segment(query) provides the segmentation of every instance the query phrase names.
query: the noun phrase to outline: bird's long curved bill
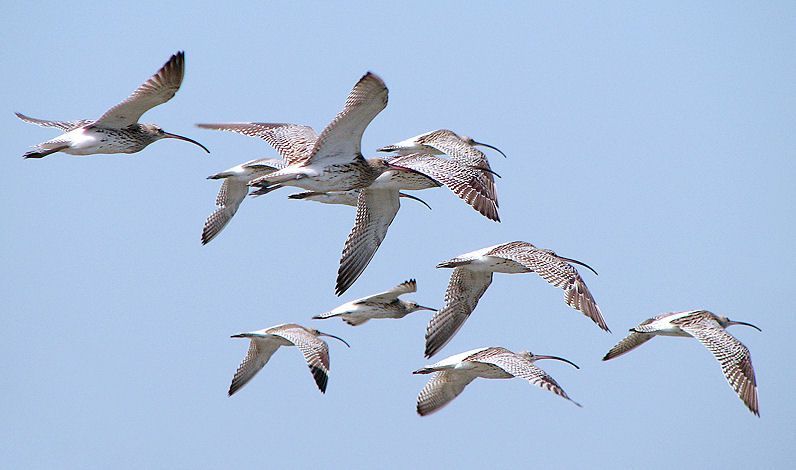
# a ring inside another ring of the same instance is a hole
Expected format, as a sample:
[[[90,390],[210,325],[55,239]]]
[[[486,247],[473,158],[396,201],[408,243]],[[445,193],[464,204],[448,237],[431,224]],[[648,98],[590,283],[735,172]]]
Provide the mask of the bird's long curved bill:
[[[752,324],[746,322],[736,321],[730,321],[730,324],[733,325],[742,325],[751,327],[757,330],[762,332],[762,330],[758,327]]]
[[[336,339],[342,342],[347,346],[350,348],[350,344],[341,338],[327,333],[319,332],[319,335],[331,337]]]
[[[198,142],[194,140],[187,137],[182,136],[175,134],[164,132],[164,138],[171,138],[175,139],[182,140],[192,143],[200,147],[208,153],[210,153],[208,149],[205,146]]]
[[[489,173],[499,178],[502,178],[501,175],[500,175],[489,168],[487,168],[480,166],[471,166],[472,168]]]
[[[559,256],[559,258],[568,262],[576,264],[585,267],[591,271],[596,275],[598,275],[598,273],[591,267],[585,263],[582,262],[577,260]]]
[[[474,145],[482,146],[485,147],[490,148],[500,153],[505,158],[507,158],[507,155],[499,149],[491,145],[485,143],[473,141]]]
[[[416,307],[420,310],[425,310],[432,311],[436,312],[437,310],[438,309],[422,306],[421,306]]]
[[[568,360],[557,356],[543,355],[534,355],[534,358],[538,360],[541,359],[550,359],[557,360],[568,363],[577,369],[579,369],[579,366]]]
[[[399,193],[399,196],[414,200],[419,202],[425,206],[430,210],[432,210],[432,209],[429,204],[428,204],[423,200],[418,197],[409,194],[403,193]]]

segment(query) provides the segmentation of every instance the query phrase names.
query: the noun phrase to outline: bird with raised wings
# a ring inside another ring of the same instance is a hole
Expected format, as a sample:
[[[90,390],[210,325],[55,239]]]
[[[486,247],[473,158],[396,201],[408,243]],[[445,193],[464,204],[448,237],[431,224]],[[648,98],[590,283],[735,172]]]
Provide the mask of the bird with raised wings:
[[[156,124],[142,124],[138,122],[143,114],[154,107],[170,100],[180,88],[184,74],[184,52],[178,52],[169,59],[156,74],[140,86],[125,100],[108,110],[96,120],[52,121],[32,118],[17,112],[17,117],[28,123],[46,127],[58,128],[65,133],[53,139],[38,144],[31,150],[24,154],[23,158],[42,158],[53,153],[61,152],[77,156],[100,154],[133,153],[140,151],[155,141],[170,138],[187,141],[199,146],[209,153],[206,147],[196,141],[186,137],[166,132]]]
[[[319,192],[340,191],[366,187],[389,166],[381,159],[365,160],[361,152],[361,138],[367,126],[387,105],[388,91],[382,79],[369,71],[355,84],[346,101],[343,109],[318,136],[307,126],[300,126],[304,130],[296,133],[298,126],[271,143],[287,161],[288,165],[280,170],[252,180],[248,185],[262,188],[259,194],[284,186],[296,186],[306,190]],[[245,133],[254,125],[267,126],[274,124],[252,123],[232,124],[198,124],[199,127]]]
[[[438,268],[454,268],[445,295],[445,305],[431,319],[427,328],[425,355],[430,357],[437,353],[458,331],[472,313],[492,281],[493,273],[536,273],[549,283],[564,290],[565,303],[580,311],[605,331],[609,330],[595,301],[578,272],[571,263],[583,266],[594,272],[592,268],[580,261],[560,256],[550,250],[538,248],[528,242],[516,241],[492,246],[461,255],[437,265]]]
[[[385,318],[400,319],[413,312],[420,310],[436,311],[436,309],[422,306],[415,302],[400,300],[399,295],[416,292],[417,288],[415,279],[411,279],[400,284],[387,291],[345,303],[328,312],[314,316],[313,319],[323,319],[339,317],[351,326],[361,325],[371,319],[380,319]]]
[[[656,336],[668,336],[693,337],[700,341],[716,358],[728,383],[751,412],[759,417],[759,408],[755,374],[748,348],[726,331],[727,327],[734,325],[744,325],[760,330],[757,326],[744,322],[731,320],[724,316],[720,316],[705,310],[691,310],[662,314],[646,320],[630,330],[630,334],[613,347],[604,357],[604,361],[610,360],[636,348]]]
[[[434,374],[417,397],[417,413],[422,416],[435,412],[448,404],[462,392],[467,385],[477,378],[497,379],[522,378],[532,384],[547,390],[580,406],[577,402],[573,401],[553,378],[543,370],[537,367],[533,362],[543,359],[553,359],[566,362],[577,368],[579,367],[567,359],[555,356],[536,355],[529,352],[515,353],[501,347],[486,347],[472,350],[449,357],[443,360],[415,371],[412,374]]]
[[[231,338],[250,338],[250,345],[246,356],[235,373],[228,391],[228,396],[232,395],[245,385],[261,370],[280,346],[295,346],[301,351],[319,389],[324,394],[326,390],[330,365],[328,344],[318,337],[323,336],[328,336],[339,340],[350,347],[348,343],[339,337],[295,324],[282,324],[268,328],[234,335]]]

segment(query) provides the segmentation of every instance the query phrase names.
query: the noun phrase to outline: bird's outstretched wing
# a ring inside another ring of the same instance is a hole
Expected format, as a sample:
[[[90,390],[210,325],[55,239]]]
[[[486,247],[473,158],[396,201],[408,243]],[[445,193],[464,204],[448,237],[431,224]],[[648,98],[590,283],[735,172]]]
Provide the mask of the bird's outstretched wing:
[[[24,122],[44,127],[52,127],[60,129],[66,132],[68,132],[77,128],[93,123],[92,120],[59,121],[54,121],[38,119],[27,116],[16,111],[15,115]]]
[[[714,356],[718,361],[727,381],[751,412],[759,416],[759,408],[755,376],[750,353],[747,347],[729,333],[714,319],[707,316],[691,316],[672,321],[682,329],[700,341]]]
[[[329,350],[326,342],[300,328],[288,328],[271,333],[282,337],[290,341],[301,351],[319,389],[323,393],[325,393],[328,381],[328,376],[330,364],[329,357]]]
[[[355,303],[375,302],[384,303],[394,302],[399,296],[408,293],[416,292],[416,279],[410,279],[384,292],[377,294],[355,301]]]
[[[476,272],[464,267],[458,267],[453,270],[445,295],[445,306],[434,314],[427,327],[426,335],[425,356],[430,358],[434,355],[451,340],[471,314],[482,296],[492,282],[492,272]]]
[[[532,384],[549,391],[570,401],[581,407],[581,405],[570,398],[563,389],[548,373],[536,366],[533,362],[523,358],[513,353],[503,353],[494,355],[481,359],[477,359],[478,362],[495,365],[509,374],[527,380]]]
[[[246,356],[239,366],[233,378],[227,395],[231,396],[250,381],[264,366],[279,347],[279,345],[271,341],[265,341],[255,338],[251,338],[250,345]]]
[[[475,376],[461,374],[451,371],[441,371],[435,373],[421,391],[417,398],[417,413],[422,416],[430,414],[440,409],[449,403],[461,393],[468,384],[474,380]]]
[[[377,251],[400,207],[399,197],[397,190],[381,189],[364,189],[359,195],[355,223],[346,240],[341,257],[336,284],[336,294],[341,295],[352,285],[365,269]]]
[[[201,128],[233,132],[252,137],[260,138],[272,146],[288,164],[300,164],[305,162],[309,157],[311,151],[318,137],[314,130],[309,126],[285,123],[271,123],[249,122],[243,123],[196,124]]]
[[[361,151],[361,139],[366,128],[375,117],[379,113],[386,107],[388,98],[388,90],[383,80],[369,71],[359,80],[350,93],[341,112],[334,119],[320,134],[307,163],[319,163],[324,166],[349,163],[362,158]]]
[[[96,120],[95,124],[105,127],[116,128],[123,128],[136,123],[144,113],[154,107],[170,100],[176,93],[180,87],[184,76],[184,52],[180,51],[172,56],[155,75],[141,85],[125,100],[111,108]]]

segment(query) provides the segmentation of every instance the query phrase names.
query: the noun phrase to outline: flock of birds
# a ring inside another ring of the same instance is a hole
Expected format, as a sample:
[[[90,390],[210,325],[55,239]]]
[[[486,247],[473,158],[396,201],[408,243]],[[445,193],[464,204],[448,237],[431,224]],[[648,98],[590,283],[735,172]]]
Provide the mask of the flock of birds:
[[[499,222],[495,176],[484,153],[476,147],[496,148],[448,130],[428,132],[377,150],[393,154],[384,158],[363,158],[360,141],[367,126],[387,105],[388,91],[382,79],[369,71],[354,86],[340,112],[319,134],[306,125],[275,123],[197,124],[201,128],[233,132],[266,140],[282,157],[250,160],[208,177],[223,181],[216,199],[216,210],[206,219],[200,240],[206,245],[227,226],[248,194],[259,196],[290,185],[305,190],[289,198],[356,207],[355,223],[344,243],[336,283],[337,296],[346,292],[362,274],[380,246],[399,209],[401,197],[426,203],[417,197],[403,192],[445,186],[486,218]],[[603,330],[610,332],[598,306],[575,265],[595,271],[586,264],[520,240],[474,250],[438,264],[437,268],[453,268],[442,308],[438,310],[399,298],[418,289],[414,278],[382,293],[351,301],[312,319],[340,318],[353,327],[372,319],[401,318],[417,310],[434,310],[425,335],[425,357],[435,356],[463,326],[492,282],[493,273],[536,273],[553,286],[563,289],[566,304],[584,314]],[[171,99],[180,87],[184,74],[184,52],[178,52],[153,76],[128,97],[95,120],[48,121],[17,114],[24,122],[62,130],[64,134],[34,146],[23,158],[40,158],[58,152],[79,156],[138,152],[159,139],[170,138],[188,141],[210,152],[196,140],[163,131],[158,125],[137,122],[146,111]],[[701,309],[663,314],[643,321],[605,355],[603,360],[613,359],[657,336],[695,337],[716,357],[728,382],[751,412],[759,416],[756,382],[749,349],[725,330],[730,325],[757,326],[729,319]],[[434,374],[417,397],[417,413],[427,415],[450,403],[474,378],[520,378],[572,401],[555,379],[534,364],[539,359],[554,359],[577,365],[560,357],[512,351],[501,347],[484,347],[457,354],[417,370],[414,374]],[[329,369],[329,348],[322,335],[345,341],[326,332],[290,323],[231,336],[250,339],[249,351],[234,375],[228,394],[233,395],[261,370],[280,346],[296,346],[302,353],[321,392],[326,392]]]

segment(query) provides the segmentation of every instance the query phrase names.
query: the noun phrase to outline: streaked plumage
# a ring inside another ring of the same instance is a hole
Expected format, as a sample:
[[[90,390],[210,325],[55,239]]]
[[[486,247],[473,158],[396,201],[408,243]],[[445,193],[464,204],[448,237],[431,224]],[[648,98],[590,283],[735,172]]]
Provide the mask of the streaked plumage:
[[[700,341],[717,359],[728,383],[752,413],[759,416],[759,409],[755,375],[749,350],[738,340],[726,331],[727,327],[733,325],[746,325],[761,330],[757,327],[745,322],[733,321],[705,310],[692,310],[662,314],[646,320],[634,328],[630,329],[630,334],[610,350],[604,357],[604,361],[617,357],[639,346],[657,335],[668,336],[694,337]]]
[[[550,250],[538,248],[528,242],[516,241],[485,248],[461,255],[453,259],[440,263],[437,267],[454,268],[445,296],[445,306],[436,313],[429,323],[426,334],[426,357],[430,357],[437,353],[456,333],[471,314],[492,281],[492,276],[495,272],[512,274],[535,272],[549,283],[564,290],[564,297],[567,304],[583,313],[605,331],[609,331],[598,307],[578,272],[570,263],[576,263],[591,268],[576,260],[562,257]]]
[[[341,295],[357,280],[374,256],[385,236],[400,207],[399,189],[418,190],[441,186],[437,181],[413,170],[401,168],[394,168],[384,172],[368,187],[362,190],[358,199],[355,222],[345,242],[341,257],[336,284],[336,294]]]
[[[377,75],[368,72],[356,84],[349,95],[343,109],[317,138],[306,126],[291,127],[289,133],[281,134],[271,142],[289,163],[285,168],[252,181],[249,185],[264,188],[284,186],[296,186],[306,190],[319,192],[340,191],[366,187],[387,167],[382,159],[365,160],[361,153],[361,138],[366,128],[379,112],[386,107],[388,92],[385,84]],[[200,127],[220,129],[245,133],[251,130],[254,123],[242,123],[243,129],[234,129],[235,124],[199,124]]]
[[[178,52],[171,57],[156,74],[140,86],[125,100],[108,110],[97,120],[51,121],[32,118],[19,113],[15,114],[23,121],[40,126],[57,128],[65,132],[61,136],[36,145],[31,151],[25,153],[24,158],[40,158],[56,152],[62,152],[72,155],[82,156],[96,154],[136,153],[155,141],[166,138],[173,138],[194,143],[209,152],[203,145],[189,138],[165,132],[159,127],[153,124],[139,124],[138,120],[147,111],[170,100],[180,87],[184,74],[184,52]]]
[[[283,324],[272,327],[231,336],[233,338],[247,338],[251,340],[247,354],[235,373],[227,395],[232,395],[245,385],[261,370],[280,346],[296,346],[301,351],[318,387],[321,392],[325,394],[330,366],[328,344],[318,336],[328,336],[338,339],[348,346],[347,342],[335,336],[295,324]]]
[[[417,153],[404,156],[395,157],[387,161],[389,165],[413,170],[425,175],[447,186],[450,190],[480,213],[491,220],[499,222],[498,205],[496,190],[491,174],[482,170],[455,160],[444,158],[429,154]]]
[[[399,319],[415,311],[422,310],[436,311],[435,309],[422,306],[416,303],[398,299],[401,294],[416,292],[416,281],[412,279],[402,283],[387,291],[345,303],[328,312],[313,317],[313,319],[324,319],[338,317],[350,325],[355,326],[360,325],[371,319],[388,318]]]
[[[202,244],[207,244],[218,235],[236,213],[240,205],[245,198],[249,191],[248,182],[252,179],[278,170],[284,167],[287,163],[282,159],[269,158],[271,159],[257,159],[248,161],[216,174],[209,176],[208,179],[220,179],[224,180],[216,198],[217,209],[205,220],[201,238]]]
[[[566,362],[577,368],[575,364],[563,358],[552,356],[535,355],[529,352],[514,353],[502,347],[489,347],[476,349],[455,355],[413,372],[415,374],[434,374],[419,394],[417,400],[417,413],[422,416],[435,412],[449,403],[462,392],[465,387],[476,378],[501,379],[518,377],[527,380],[532,384],[552,392],[580,406],[577,402],[572,401],[557,382],[548,374],[533,363],[538,359],[554,359]]]

